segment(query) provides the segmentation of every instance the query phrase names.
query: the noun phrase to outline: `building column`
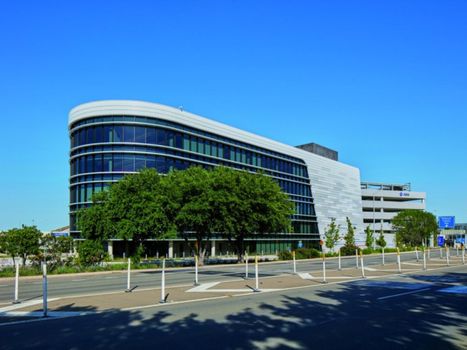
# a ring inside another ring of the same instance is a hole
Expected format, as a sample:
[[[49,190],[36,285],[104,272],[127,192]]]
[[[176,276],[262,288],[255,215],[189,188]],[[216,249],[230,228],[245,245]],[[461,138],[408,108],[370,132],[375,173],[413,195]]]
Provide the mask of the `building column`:
[[[111,259],[113,259],[113,241],[109,240],[108,239],[107,252]]]
[[[173,254],[174,242],[171,240],[170,242],[169,240],[168,256],[168,258],[173,258]]]
[[[213,240],[211,242],[211,254],[209,254],[213,257],[217,256],[216,255],[216,242],[217,241]]]

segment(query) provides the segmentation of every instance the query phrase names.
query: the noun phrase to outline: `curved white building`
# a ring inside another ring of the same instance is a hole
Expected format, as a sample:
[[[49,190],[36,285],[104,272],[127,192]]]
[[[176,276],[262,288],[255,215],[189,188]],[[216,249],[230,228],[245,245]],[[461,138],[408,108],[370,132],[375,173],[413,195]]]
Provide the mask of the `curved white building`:
[[[315,246],[332,217],[345,229],[345,218],[349,217],[359,234],[363,229],[362,206],[359,169],[289,145],[284,144],[169,106],[139,101],[111,100],[86,103],[72,109],[69,116],[69,129],[71,142],[70,161],[70,226],[72,234],[78,236],[74,217],[77,210],[90,204],[92,194],[102,190],[128,173],[134,173],[145,167],[155,168],[163,174],[172,169],[184,169],[192,165],[211,167],[222,165],[255,172],[260,170],[275,179],[295,203],[296,211],[292,218],[294,232],[270,234],[251,242],[251,250],[265,253],[279,251],[298,246]],[[164,242],[172,254],[179,256],[184,252],[183,242]],[[212,252],[230,250],[228,242],[220,240],[212,246]],[[165,246],[158,242],[154,249],[163,252]]]

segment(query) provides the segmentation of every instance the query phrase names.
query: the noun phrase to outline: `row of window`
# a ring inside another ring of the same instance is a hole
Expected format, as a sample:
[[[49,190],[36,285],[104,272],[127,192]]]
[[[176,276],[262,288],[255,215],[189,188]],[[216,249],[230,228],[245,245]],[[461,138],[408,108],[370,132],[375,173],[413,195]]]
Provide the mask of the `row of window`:
[[[303,163],[302,160],[294,157],[276,152],[256,146],[215,134],[194,128],[181,124],[156,118],[135,116],[126,116],[120,115],[118,116],[105,116],[89,118],[78,121],[73,124],[70,129],[73,134],[73,129],[86,125],[98,123],[121,122],[127,123],[132,122],[156,125],[166,126],[190,132],[198,135],[212,138],[225,143],[229,143],[261,152],[285,159],[288,159],[296,162]]]
[[[79,146],[96,143],[107,143],[111,142],[136,143],[159,145],[177,148],[209,156],[230,160],[241,163],[287,173],[303,177],[307,177],[307,171],[305,166],[261,154],[248,150],[223,144],[213,141],[194,136],[160,128],[138,126],[112,125],[100,125],[98,126],[83,128],[72,134],[71,144],[73,148]]]

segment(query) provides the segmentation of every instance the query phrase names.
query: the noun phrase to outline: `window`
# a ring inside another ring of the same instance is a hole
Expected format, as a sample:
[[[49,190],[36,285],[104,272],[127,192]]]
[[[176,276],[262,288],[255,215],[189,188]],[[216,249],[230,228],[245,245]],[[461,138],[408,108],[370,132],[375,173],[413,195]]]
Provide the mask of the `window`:
[[[141,155],[137,155],[136,157],[135,155],[135,171],[139,171],[145,168],[146,166],[146,157]]]
[[[97,172],[102,172],[103,170],[103,168],[102,155],[98,154],[96,156],[95,154],[94,165],[94,171]]]
[[[112,126],[104,126],[103,131],[103,142],[113,142],[113,130]]]
[[[123,129],[123,141],[126,142],[134,142],[135,140],[135,131],[134,126],[124,126]]]
[[[94,128],[92,127],[90,127],[86,129],[86,143],[94,143]]]
[[[134,156],[132,155],[124,155],[123,158],[123,171],[134,172],[135,170]]]
[[[119,154],[114,154],[113,157],[113,171],[123,171],[123,156]]]
[[[104,154],[103,159],[103,171],[106,172],[112,172],[113,170],[113,163],[112,154]]]
[[[121,126],[114,126],[113,129],[113,138],[114,136],[113,142],[122,142],[123,138],[123,127]]]
[[[156,129],[154,128],[147,128],[146,133],[146,142],[149,144],[156,144]]]

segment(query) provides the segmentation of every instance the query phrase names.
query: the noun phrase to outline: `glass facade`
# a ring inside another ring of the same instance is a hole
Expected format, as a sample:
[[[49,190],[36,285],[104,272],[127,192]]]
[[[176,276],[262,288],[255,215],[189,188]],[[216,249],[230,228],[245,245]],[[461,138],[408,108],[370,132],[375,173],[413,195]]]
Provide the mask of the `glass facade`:
[[[306,166],[303,160],[188,126],[155,118],[135,116],[101,116],[80,120],[72,124],[70,128],[71,147],[70,156],[70,229],[76,234],[75,214],[78,209],[90,205],[93,194],[106,189],[110,184],[119,180],[126,174],[137,172],[144,168],[154,168],[161,173],[166,173],[172,169],[182,170],[194,165],[202,166],[208,168],[221,165],[253,172],[260,171],[276,180],[281,187],[295,204],[295,213],[292,218],[293,226],[293,233],[276,233],[278,238],[287,237],[297,239],[317,239],[318,231],[309,178]]]

